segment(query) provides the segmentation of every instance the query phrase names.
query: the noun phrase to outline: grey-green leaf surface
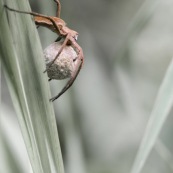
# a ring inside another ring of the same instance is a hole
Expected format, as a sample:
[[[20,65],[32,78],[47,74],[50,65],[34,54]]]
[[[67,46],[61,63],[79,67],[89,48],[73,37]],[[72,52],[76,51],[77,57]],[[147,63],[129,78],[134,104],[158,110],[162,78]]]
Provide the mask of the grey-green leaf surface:
[[[21,173],[26,172],[24,173],[29,173],[30,169],[30,165],[28,163],[28,158],[26,155],[26,149],[24,146],[24,144],[20,135],[17,123],[11,119],[14,113],[14,112],[8,109],[10,108],[2,103],[1,104],[1,115],[6,115],[0,117],[0,154],[1,152],[0,163],[1,163],[0,170],[1,173],[5,172],[6,173]],[[20,155],[21,151],[23,153]],[[14,135],[15,137],[15,142],[14,139]]]
[[[0,0],[0,55],[4,71],[10,91],[11,95],[17,114],[23,136],[26,146],[33,170],[36,173],[63,173],[64,169],[62,159],[56,124],[55,117],[52,105],[49,101],[50,93],[49,85],[47,81],[47,75],[43,73],[45,66],[44,64],[42,50],[35,25],[30,15],[16,13],[9,11],[4,8],[4,2],[12,8],[25,11],[30,11],[28,1],[24,0],[19,1],[17,0],[10,0],[6,1]]]
[[[155,104],[151,113],[147,128],[138,152],[136,158],[135,162],[132,169],[131,173],[140,173],[147,159],[147,158],[155,143],[167,116],[168,116],[173,104],[173,78],[172,80],[173,74],[173,62],[172,60],[169,67],[159,90],[159,91]]]

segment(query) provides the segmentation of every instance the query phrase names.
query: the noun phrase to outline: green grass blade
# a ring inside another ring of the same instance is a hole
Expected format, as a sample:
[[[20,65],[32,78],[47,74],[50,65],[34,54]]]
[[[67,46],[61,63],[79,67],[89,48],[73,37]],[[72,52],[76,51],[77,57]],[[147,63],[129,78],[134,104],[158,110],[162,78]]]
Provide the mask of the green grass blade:
[[[162,84],[159,90],[159,92],[154,106],[147,126],[146,131],[141,144],[134,164],[131,173],[137,173],[141,172],[142,169],[152,148],[154,145],[163,125],[165,121],[165,120],[169,114],[171,108],[173,104],[173,78],[172,80],[173,74],[173,61],[172,61],[168,69]]]
[[[26,172],[24,173],[29,173],[29,168],[26,154],[24,149],[25,149],[23,145],[20,137],[20,133],[16,133],[19,132],[17,128],[19,126],[15,125],[18,124],[10,118],[14,116],[14,112],[9,110],[9,108],[8,106],[1,103],[1,107],[0,126],[0,151],[1,155],[0,160],[1,165],[0,168],[0,172],[11,173],[21,173]],[[23,156],[25,157],[20,157],[22,152],[22,156],[25,155]],[[16,140],[14,142],[14,135]],[[16,157],[16,153],[18,154]]]
[[[51,102],[49,102],[50,94],[49,86],[47,80],[47,75],[42,73],[45,67],[43,60],[43,56],[41,47],[35,27],[31,16],[8,11],[4,7],[4,2],[12,8],[25,11],[30,11],[28,1],[20,0],[22,1],[14,0],[16,1],[11,0],[7,1],[0,0],[0,55],[3,67],[7,80],[11,95],[17,114],[23,136],[27,149],[33,170],[36,173],[63,173],[64,171],[60,147],[53,108]]]

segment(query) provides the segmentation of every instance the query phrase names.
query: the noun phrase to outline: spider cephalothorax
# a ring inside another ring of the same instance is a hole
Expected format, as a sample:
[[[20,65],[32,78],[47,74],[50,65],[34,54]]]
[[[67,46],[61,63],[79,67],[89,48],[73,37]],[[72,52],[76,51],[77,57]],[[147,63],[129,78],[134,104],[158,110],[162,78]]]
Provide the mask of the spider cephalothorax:
[[[73,61],[75,64],[75,65],[69,76],[69,78],[70,78],[65,86],[58,95],[50,99],[52,101],[56,100],[59,97],[67,90],[69,89],[75,80],[82,66],[84,57],[82,48],[77,44],[78,33],[76,31],[72,30],[66,26],[66,24],[60,17],[61,5],[59,1],[60,0],[53,0],[56,2],[57,6],[57,10],[56,17],[52,16],[48,16],[41,14],[33,12],[29,12],[21,11],[10,8],[9,7],[5,5],[5,6],[8,10],[13,11],[20,13],[29,14],[34,16],[35,25],[40,26],[46,27],[59,35],[58,39],[55,41],[63,40],[63,42],[61,42],[60,46],[57,50],[57,52],[53,59],[47,64],[46,69],[44,72],[48,71],[48,76],[50,77],[49,81],[54,78],[51,78],[52,75],[49,75],[50,70],[51,72],[51,67],[59,57],[63,50],[64,49],[65,50],[67,46],[71,46],[74,50],[76,53],[76,58],[72,57]]]

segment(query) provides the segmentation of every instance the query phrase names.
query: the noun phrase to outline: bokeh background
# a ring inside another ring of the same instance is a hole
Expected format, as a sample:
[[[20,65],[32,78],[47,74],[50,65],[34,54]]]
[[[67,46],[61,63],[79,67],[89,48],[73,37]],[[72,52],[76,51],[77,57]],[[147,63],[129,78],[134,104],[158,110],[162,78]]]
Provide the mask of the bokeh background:
[[[62,9],[61,16],[70,28],[79,32],[78,42],[83,49],[85,57],[85,61],[82,69],[72,88],[68,91],[58,100],[53,103],[55,109],[65,168],[67,173],[125,173],[130,172],[150,115],[160,85],[173,55],[173,0],[167,0],[89,0],[85,1],[77,0],[61,0]],[[32,172],[29,168],[29,163],[16,118],[15,113],[8,90],[3,74],[1,75],[1,86],[2,110],[7,112],[6,116],[2,116],[2,128],[7,137],[7,149],[12,152],[10,158],[17,152],[19,158],[15,161],[20,163],[20,167],[26,172]],[[172,164],[173,158],[171,154],[173,149],[172,128],[172,118],[171,113],[163,128],[158,140],[149,157],[142,171],[143,173],[154,172],[170,173],[173,172],[173,168]],[[30,0],[31,10],[44,14],[51,15],[55,15],[56,6],[53,0]],[[45,28],[38,29],[43,49],[53,42],[58,36]],[[52,96],[56,95],[64,85],[65,81],[50,81]],[[10,137],[16,138],[15,142]]]

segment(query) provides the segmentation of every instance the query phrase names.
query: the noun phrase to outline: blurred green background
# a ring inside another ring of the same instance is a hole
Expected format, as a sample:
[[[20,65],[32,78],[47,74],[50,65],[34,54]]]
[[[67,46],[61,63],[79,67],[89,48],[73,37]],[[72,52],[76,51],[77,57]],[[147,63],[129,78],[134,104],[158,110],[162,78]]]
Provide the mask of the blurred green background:
[[[122,0],[90,0],[86,1],[74,0],[61,0],[62,9],[61,18],[66,21],[68,27],[79,32],[78,42],[83,49],[85,57],[85,61],[82,69],[72,88],[68,91],[58,100],[53,103],[55,109],[66,173],[125,173],[130,172],[139,146],[160,85],[173,55],[173,0]],[[2,151],[8,151],[8,154],[4,153],[4,157],[14,157],[16,161],[24,172],[30,173],[29,163],[16,118],[15,113],[8,90],[3,74],[1,75],[1,86],[2,112],[7,116],[2,116],[2,132],[5,136]],[[173,128],[171,123],[173,118],[170,115],[165,123],[158,140],[149,157],[142,171],[143,173],[156,172],[169,173],[173,172],[173,158],[172,154],[173,148],[173,141],[172,136]],[[55,15],[56,10],[56,6],[53,0],[30,0],[30,4],[33,11],[48,15]],[[45,48],[57,38],[55,34],[45,28],[38,29],[43,49]],[[56,95],[64,85],[65,81],[51,81],[51,86],[52,96]],[[5,163],[0,161],[5,168]]]

